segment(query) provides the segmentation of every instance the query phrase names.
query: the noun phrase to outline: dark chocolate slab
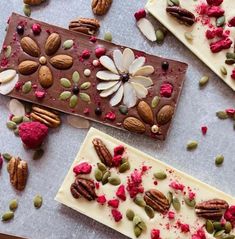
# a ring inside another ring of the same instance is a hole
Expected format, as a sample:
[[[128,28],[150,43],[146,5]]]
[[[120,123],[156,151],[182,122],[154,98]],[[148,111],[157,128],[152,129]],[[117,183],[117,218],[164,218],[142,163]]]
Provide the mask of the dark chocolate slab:
[[[97,60],[95,53],[95,49],[102,47],[106,49],[106,55],[112,58],[113,51],[119,49],[123,52],[126,47],[117,45],[112,43],[97,39],[95,43],[91,41],[89,36],[71,31],[13,13],[10,19],[8,30],[3,46],[11,46],[12,50],[12,54],[9,58],[5,58],[5,51],[3,48],[0,58],[0,70],[1,72],[7,69],[15,69],[19,74],[19,86],[28,81],[32,82],[33,88],[30,92],[26,94],[22,92],[22,88],[15,88],[9,95],[9,96],[22,100],[46,106],[53,109],[70,114],[78,115],[110,126],[126,130],[123,126],[123,121],[128,117],[134,117],[141,121],[144,125],[146,130],[142,133],[156,139],[164,140],[169,129],[172,119],[163,125],[158,124],[156,115],[163,106],[168,105],[172,106],[175,111],[183,84],[185,75],[187,68],[187,64],[180,62],[151,55],[144,52],[132,49],[136,57],[145,56],[145,65],[149,65],[154,67],[154,72],[149,77],[153,80],[153,85],[148,88],[148,93],[146,97],[137,101],[136,105],[128,110],[128,115],[120,114],[119,106],[123,104],[123,100],[116,106],[112,107],[109,102],[113,95],[107,98],[100,98],[100,92],[96,88],[97,84],[104,81],[99,80],[96,76],[96,72],[106,69],[102,66],[96,67],[92,65],[93,60]],[[85,90],[80,90],[80,92],[90,95],[90,102],[84,102],[80,98],[77,105],[74,109],[70,108],[68,100],[64,101],[59,99],[60,94],[66,90],[73,92],[71,88],[67,89],[60,84],[60,78],[72,79],[72,73],[77,70],[80,74],[79,88],[83,82],[91,82],[90,88]],[[18,72],[18,66],[22,61],[31,60],[38,63],[41,56],[45,56],[47,60],[46,66],[50,68],[54,81],[53,85],[47,89],[43,89],[39,83],[38,77],[40,65],[35,73],[27,75],[23,75]],[[138,113],[137,108],[139,101],[144,101],[150,106],[154,96],[159,96],[160,101],[156,108],[152,108],[154,116],[154,122],[150,124],[144,122]],[[68,69],[63,70],[54,68],[49,62],[52,57],[65,53],[73,58],[73,65]],[[33,57],[23,51],[20,43],[21,39],[26,36],[32,38],[38,45],[40,50],[40,57]],[[61,44],[58,50],[51,56],[47,56],[45,52],[45,43],[49,35],[54,32],[61,36]],[[169,98],[160,96],[160,88],[164,83],[168,83],[173,86],[173,90],[172,94]],[[35,35],[32,31],[31,26],[36,23],[41,26],[41,34]],[[17,24],[25,24],[24,35],[19,35],[16,31]],[[63,43],[67,40],[73,40],[74,44],[72,48],[68,49],[63,49]],[[35,95],[35,90],[42,90],[46,92],[44,99],[38,99]],[[81,57],[84,50],[90,51],[90,56],[87,60]],[[160,130],[157,134],[152,133],[151,127],[157,124]],[[161,64],[166,60],[169,64],[169,70],[163,70]],[[114,113],[115,119],[108,119],[104,116],[110,112]],[[91,69],[91,75],[87,78],[83,73],[85,69]],[[102,109],[102,114],[98,116],[95,112],[97,107]]]

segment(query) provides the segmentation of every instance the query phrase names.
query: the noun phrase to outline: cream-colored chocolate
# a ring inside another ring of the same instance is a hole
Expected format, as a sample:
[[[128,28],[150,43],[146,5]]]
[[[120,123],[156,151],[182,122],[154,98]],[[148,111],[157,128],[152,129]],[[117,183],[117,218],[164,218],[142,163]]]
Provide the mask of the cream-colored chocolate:
[[[234,46],[234,42],[230,49],[222,51],[218,53],[212,53],[210,50],[209,42],[205,36],[205,33],[209,26],[203,26],[200,21],[196,23],[191,27],[181,24],[173,17],[166,13],[167,0],[149,0],[146,5],[146,9],[158,20],[167,28],[182,42],[213,71],[235,91],[235,81],[231,77],[232,70],[234,69],[234,66],[230,66],[225,64],[226,56],[226,52],[233,52]],[[228,20],[235,16],[234,0],[224,0],[221,6],[225,11],[225,15],[227,20]],[[189,0],[180,0],[181,7],[182,7],[194,13],[197,17],[198,15],[195,11],[196,6],[204,2],[206,3],[206,0],[199,1]],[[233,42],[235,38],[235,28],[226,26],[224,30],[230,30],[231,34],[230,36]],[[193,36],[193,41],[188,41],[185,37],[185,32],[191,32]],[[220,68],[223,66],[225,66],[228,72],[227,76],[221,75]],[[214,26],[215,18],[211,18],[211,22]]]
[[[122,145],[125,147],[131,165],[131,169],[123,174],[119,174],[122,183],[126,184],[126,178],[135,168],[139,169],[144,165],[153,167],[149,170],[147,175],[143,177],[143,185],[146,190],[154,188],[160,191],[166,195],[170,189],[169,187],[170,179],[175,180],[191,188],[197,194],[196,198],[197,202],[217,198],[224,199],[230,204],[235,206],[235,198],[232,197],[177,170],[163,163],[112,137],[93,128],[91,128],[80,150],[55,198],[59,202],[81,213],[98,221],[131,238],[135,238],[133,231],[133,223],[127,220],[125,214],[127,209],[131,209],[144,220],[147,225],[147,231],[142,234],[139,238],[144,239],[149,239],[151,230],[154,228],[161,230],[161,238],[168,239],[189,239],[196,230],[205,223],[205,219],[199,219],[195,214],[194,210],[183,204],[179,213],[176,212],[175,220],[171,221],[166,217],[165,218],[159,213],[155,212],[155,216],[153,219],[149,219],[144,210],[144,209],[136,205],[127,193],[127,201],[120,203],[119,208],[123,215],[123,219],[118,223],[114,221],[111,215],[111,208],[106,205],[102,206],[95,201],[90,202],[85,200],[84,198],[74,199],[70,192],[70,187],[74,180],[73,167],[81,162],[89,162],[93,166],[100,162],[93,146],[92,141],[95,138],[100,138],[112,153],[115,146]],[[112,199],[115,195],[118,186],[113,186],[107,183],[105,186],[101,186],[99,190],[96,190],[98,196],[105,194],[107,199]],[[153,173],[163,169],[167,174],[167,179],[160,181],[159,179],[157,187],[153,184]],[[190,233],[182,234],[180,230],[173,227],[179,218],[182,223],[186,223],[190,225]],[[170,230],[165,230],[165,223],[170,223]],[[95,167],[93,167],[90,177],[94,178],[94,171]],[[178,193],[181,202],[183,198],[180,192]],[[213,238],[209,233],[206,238]],[[171,206],[170,211],[174,211],[173,207]],[[172,173],[165,171],[170,169]],[[116,169],[111,170],[116,173]]]

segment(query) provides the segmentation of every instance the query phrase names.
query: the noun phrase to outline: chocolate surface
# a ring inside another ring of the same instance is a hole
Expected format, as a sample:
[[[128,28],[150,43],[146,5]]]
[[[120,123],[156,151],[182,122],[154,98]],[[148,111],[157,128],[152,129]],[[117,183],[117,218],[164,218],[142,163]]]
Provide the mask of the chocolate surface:
[[[93,60],[97,60],[95,53],[95,49],[102,47],[106,49],[106,55],[111,57],[114,50],[119,49],[123,51],[125,47],[101,40],[97,39],[95,43],[91,41],[89,36],[74,32],[18,15],[13,13],[10,19],[8,30],[4,45],[11,46],[12,50],[12,55],[7,59],[5,59],[3,48],[0,60],[1,62],[1,71],[8,69],[14,69],[18,71],[18,66],[22,61],[31,60],[39,63],[39,58],[45,56],[47,60],[46,66],[51,70],[53,77],[53,85],[47,89],[43,89],[39,83],[38,77],[40,66],[35,73],[26,75],[19,74],[19,82],[21,85],[28,81],[32,81],[33,90],[26,94],[22,92],[22,88],[18,89],[16,88],[8,95],[12,97],[42,105],[67,113],[81,116],[108,125],[125,130],[123,126],[123,121],[128,117],[134,117],[142,121],[137,111],[138,101],[135,107],[130,108],[127,115],[119,113],[119,107],[122,103],[114,107],[110,105],[109,100],[113,95],[109,98],[101,98],[99,95],[100,91],[96,89],[97,83],[104,82],[96,78],[96,72],[105,69],[101,66],[96,67],[92,65]],[[163,106],[171,105],[175,110],[182,87],[187,67],[185,63],[175,61],[150,55],[140,51],[133,49],[135,56],[144,56],[146,59],[145,65],[150,65],[154,67],[154,73],[150,76],[154,84],[149,88],[147,97],[141,99],[150,105],[154,96],[160,96],[160,87],[165,83],[170,83],[173,87],[173,91],[171,97],[161,97],[160,101],[156,108],[152,109],[154,117],[154,125],[158,124],[156,115]],[[89,95],[91,99],[90,102],[85,102],[79,98],[77,106],[74,109],[70,108],[68,100],[63,101],[58,98],[63,91],[75,92],[73,88],[65,89],[60,83],[60,78],[66,78],[71,80],[74,71],[78,71],[80,75],[79,87],[83,82],[90,82],[92,87],[81,92]],[[38,57],[33,57],[24,52],[20,44],[21,39],[27,35],[31,38],[39,45],[40,53]],[[68,55],[73,58],[73,65],[68,69],[57,69],[50,64],[52,57],[62,54]],[[56,33],[60,35],[61,39],[61,43],[59,48],[53,55],[47,56],[45,49],[45,44],[48,38],[51,33]],[[166,136],[172,120],[163,125],[159,125],[160,133],[154,134],[151,131],[152,125],[144,123],[146,130],[142,133],[154,138],[164,140]],[[34,23],[41,25],[41,31],[37,36],[33,33],[31,28]],[[46,92],[45,98],[39,100],[35,95],[35,90],[42,90]],[[73,47],[69,49],[64,49],[63,45],[66,40],[74,40]],[[16,30],[17,26],[22,23],[25,25],[24,34],[18,34]],[[81,58],[84,50],[90,51],[90,57],[86,59]],[[162,70],[162,63],[165,61],[169,62],[169,66],[168,70]],[[115,119],[111,120],[106,118],[105,115],[110,112],[114,113]],[[85,69],[91,69],[91,75],[87,78],[83,73]],[[97,108],[101,108],[101,114],[97,114]]]

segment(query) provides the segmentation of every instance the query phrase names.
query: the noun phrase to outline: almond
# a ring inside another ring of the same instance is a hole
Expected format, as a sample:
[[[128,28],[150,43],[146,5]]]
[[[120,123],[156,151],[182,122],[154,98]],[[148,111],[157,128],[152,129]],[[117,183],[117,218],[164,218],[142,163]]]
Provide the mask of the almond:
[[[162,125],[166,124],[171,120],[174,113],[174,108],[170,105],[166,105],[162,107],[159,111],[157,115],[157,120],[158,124]]]
[[[140,101],[137,107],[137,110],[139,115],[144,122],[151,125],[153,124],[154,118],[153,113],[149,105],[144,101]]]
[[[21,73],[23,75],[29,75],[35,72],[38,68],[39,64],[36,62],[29,60],[27,60],[22,62],[18,65],[18,69],[19,73]]]
[[[60,35],[56,33],[52,33],[48,38],[45,44],[45,50],[46,54],[50,56],[51,55],[52,55],[57,51],[61,44],[61,39]]]
[[[65,55],[57,55],[55,56],[50,59],[50,63],[56,68],[61,70],[68,69],[73,65],[73,58],[71,56]]]
[[[41,66],[39,70],[39,81],[40,85],[44,88],[50,88],[48,87],[52,86],[53,82],[53,78],[51,70],[46,66]]]
[[[23,51],[33,57],[39,57],[40,53],[40,50],[37,44],[32,38],[28,37],[24,37],[22,38],[20,43],[23,50]]]
[[[128,130],[129,131],[139,133],[144,133],[146,130],[144,123],[142,122],[138,119],[134,117],[128,117],[124,120],[123,124],[124,128]]]

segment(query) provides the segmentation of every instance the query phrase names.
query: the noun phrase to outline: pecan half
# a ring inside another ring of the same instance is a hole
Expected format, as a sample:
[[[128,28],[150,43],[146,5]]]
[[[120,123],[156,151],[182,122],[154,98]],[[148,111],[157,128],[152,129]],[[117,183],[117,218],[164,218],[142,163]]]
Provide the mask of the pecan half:
[[[227,202],[223,200],[219,199],[214,199],[206,201],[200,203],[196,205],[195,210],[197,216],[202,217],[206,219],[217,220],[221,218],[223,216],[224,212],[229,206]]]
[[[192,26],[195,23],[196,19],[195,15],[191,12],[185,9],[178,6],[174,6],[170,7],[167,7],[166,10],[169,14],[175,17],[179,20],[186,25]]]
[[[112,3],[112,0],[92,0],[92,6],[91,4],[93,12],[93,13],[97,15],[104,15],[109,9]]]
[[[97,19],[87,18],[80,18],[78,19],[72,20],[69,25],[69,29],[73,31],[79,32],[90,35],[93,35],[99,30],[100,26],[99,21]]]
[[[161,192],[157,190],[153,189],[150,190],[145,192],[144,199],[147,205],[151,206],[155,211],[162,213],[164,213],[169,210],[170,206],[170,204],[168,200],[165,195]]]
[[[74,183],[72,184],[70,189],[73,196],[73,197],[77,199],[83,196],[85,198],[89,201],[95,200],[97,196],[95,190],[95,184],[93,180],[86,178],[82,176],[77,176]]]
[[[21,191],[25,188],[27,180],[28,174],[28,167],[27,162],[26,162],[22,160],[18,157],[17,158],[13,157],[12,157],[8,164],[7,169],[10,177],[10,181],[13,186],[18,190]]]
[[[102,163],[104,163],[106,166],[111,167],[112,165],[112,158],[113,158],[110,152],[107,148],[105,144],[104,145],[103,141],[97,138],[94,138],[92,142],[96,151],[96,152]]]
[[[38,121],[44,124],[49,127],[54,128],[58,127],[61,123],[61,120],[58,114],[55,112],[43,107],[39,106],[33,106],[32,108],[32,112],[30,114],[31,119],[35,121]]]

